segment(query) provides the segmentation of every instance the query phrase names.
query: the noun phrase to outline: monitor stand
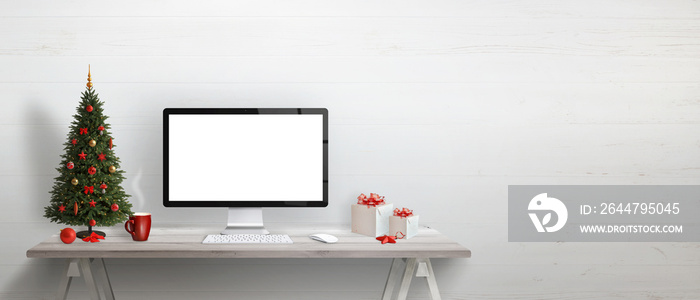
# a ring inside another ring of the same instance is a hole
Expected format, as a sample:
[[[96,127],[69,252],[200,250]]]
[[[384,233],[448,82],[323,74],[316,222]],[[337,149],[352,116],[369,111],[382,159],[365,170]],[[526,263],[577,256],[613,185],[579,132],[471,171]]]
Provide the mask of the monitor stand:
[[[269,231],[266,230],[263,224],[263,220],[262,207],[228,207],[228,216],[227,227],[220,234],[269,234]]]

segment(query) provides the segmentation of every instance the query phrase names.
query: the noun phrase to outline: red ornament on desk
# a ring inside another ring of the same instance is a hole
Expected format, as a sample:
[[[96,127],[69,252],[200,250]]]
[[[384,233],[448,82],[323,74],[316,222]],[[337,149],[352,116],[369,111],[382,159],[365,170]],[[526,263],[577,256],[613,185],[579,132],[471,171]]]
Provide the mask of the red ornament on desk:
[[[375,238],[383,243],[381,244],[392,243],[396,243],[396,236],[391,236],[385,235],[383,236],[382,236]]]
[[[72,243],[76,238],[76,232],[71,228],[65,228],[61,230],[60,234],[60,238],[63,243],[68,244]]]

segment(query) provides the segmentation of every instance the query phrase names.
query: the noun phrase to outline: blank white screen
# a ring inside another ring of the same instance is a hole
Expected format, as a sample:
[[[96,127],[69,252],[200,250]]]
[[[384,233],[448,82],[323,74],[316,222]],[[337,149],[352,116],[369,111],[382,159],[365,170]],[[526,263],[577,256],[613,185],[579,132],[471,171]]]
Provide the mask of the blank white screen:
[[[169,118],[169,201],[323,201],[323,115],[261,115],[243,114],[187,115],[171,114]]]

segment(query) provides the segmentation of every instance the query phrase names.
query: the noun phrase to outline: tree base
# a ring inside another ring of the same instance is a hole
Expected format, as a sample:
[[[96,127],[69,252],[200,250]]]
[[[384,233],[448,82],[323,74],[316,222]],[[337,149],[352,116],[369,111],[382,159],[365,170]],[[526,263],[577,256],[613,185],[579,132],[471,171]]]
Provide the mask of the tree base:
[[[100,231],[94,231],[96,230],[91,231],[85,230],[87,231],[80,231],[76,233],[76,237],[82,239],[87,237],[91,235],[92,232],[96,233],[95,234],[103,236],[103,237],[107,235],[104,232]]]

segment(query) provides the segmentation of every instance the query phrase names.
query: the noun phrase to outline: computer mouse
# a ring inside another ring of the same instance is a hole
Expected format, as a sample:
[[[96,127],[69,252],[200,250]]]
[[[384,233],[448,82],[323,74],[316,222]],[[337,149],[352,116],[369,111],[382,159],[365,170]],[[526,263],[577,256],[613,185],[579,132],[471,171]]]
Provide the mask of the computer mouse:
[[[338,238],[332,235],[328,234],[320,233],[316,233],[318,234],[313,234],[308,236],[312,239],[326,243],[334,243],[338,241]]]

